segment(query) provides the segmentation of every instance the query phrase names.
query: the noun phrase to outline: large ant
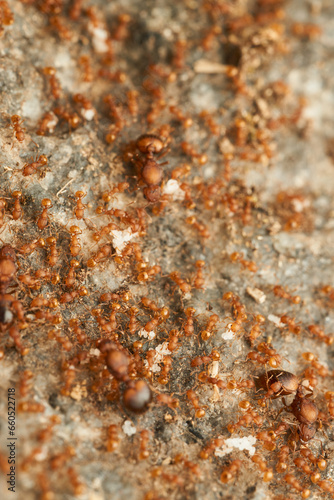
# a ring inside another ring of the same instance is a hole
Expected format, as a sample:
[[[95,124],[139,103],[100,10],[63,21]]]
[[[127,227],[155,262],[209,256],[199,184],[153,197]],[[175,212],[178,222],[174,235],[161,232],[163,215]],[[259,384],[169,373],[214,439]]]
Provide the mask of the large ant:
[[[314,437],[316,430],[315,425],[314,425],[318,417],[319,411],[316,405],[311,401],[307,398],[311,395],[305,395],[305,390],[301,383],[299,385],[296,394],[293,401],[292,401],[291,405],[286,405],[284,398],[283,397],[283,402],[287,410],[291,412],[295,416],[299,423],[298,431],[301,441],[306,442],[310,441]]]
[[[163,178],[163,173],[162,164],[158,164],[154,158],[154,156],[162,152],[165,146],[163,140],[159,137],[153,134],[144,134],[137,139],[136,144],[137,149],[142,153],[143,157],[139,160],[140,174],[141,178],[146,185],[143,191],[146,199],[150,202],[154,203],[160,200],[161,194],[161,189],[160,184]]]
[[[282,370],[271,370],[260,376],[258,380],[257,385],[264,389],[267,389],[267,393],[263,396],[262,401],[263,401],[269,398],[275,399],[281,396],[291,394],[297,390],[299,386],[299,381],[297,377],[293,374],[289,372]]]
[[[264,401],[269,398],[275,399],[281,396],[288,395],[296,392],[295,396],[291,404],[287,405],[283,397],[283,401],[285,408],[295,416],[299,423],[298,430],[301,441],[305,442],[309,441],[314,437],[316,430],[315,425],[319,412],[317,406],[307,398],[311,395],[304,395],[305,388],[294,374],[283,370],[272,370],[259,377],[258,384],[261,388],[266,388],[267,392],[264,396],[261,401]]]
[[[145,380],[141,379],[132,380],[129,376],[129,369],[130,359],[125,350],[121,349],[119,345],[112,341],[103,339],[105,340],[98,341],[97,346],[100,351],[105,358],[105,362],[108,369],[115,379],[123,384],[122,387],[123,391],[123,406],[129,411],[133,413],[142,413],[147,410],[152,399],[152,392]]]

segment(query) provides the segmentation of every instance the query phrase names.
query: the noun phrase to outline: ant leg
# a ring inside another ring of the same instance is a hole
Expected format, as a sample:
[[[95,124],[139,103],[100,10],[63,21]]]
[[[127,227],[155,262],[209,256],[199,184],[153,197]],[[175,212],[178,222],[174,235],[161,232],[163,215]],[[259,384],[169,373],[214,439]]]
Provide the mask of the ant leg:
[[[277,414],[275,418],[275,422],[276,421],[281,413],[285,410],[287,409],[284,407],[282,407]]]
[[[308,388],[310,387],[305,387],[303,386],[305,390],[309,391],[310,392],[303,397],[308,398],[312,397],[314,392],[313,389]]]

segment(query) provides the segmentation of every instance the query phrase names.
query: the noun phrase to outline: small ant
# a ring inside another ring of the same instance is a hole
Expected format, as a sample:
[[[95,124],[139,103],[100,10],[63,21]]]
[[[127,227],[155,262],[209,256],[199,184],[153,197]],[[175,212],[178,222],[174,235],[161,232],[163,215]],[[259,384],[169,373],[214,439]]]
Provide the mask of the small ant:
[[[23,142],[25,138],[25,133],[24,135],[25,130],[22,126],[23,122],[23,119],[18,115],[13,115],[12,117],[11,115],[11,120],[14,131],[14,134],[16,138],[19,142]]]
[[[48,262],[51,267],[55,266],[57,264],[58,260],[58,255],[59,257],[58,251],[56,247],[57,240],[56,237],[49,237],[46,239],[46,243],[50,246],[50,253],[48,257]]]
[[[70,252],[73,257],[75,257],[79,254],[81,250],[81,246],[80,241],[78,237],[78,235],[82,233],[81,229],[77,226],[76,227],[75,225],[70,227],[71,238],[70,243]]]
[[[47,226],[49,218],[48,217],[48,210],[52,207],[52,203],[51,200],[46,198],[42,200],[41,205],[43,209],[42,212],[37,220],[37,225],[40,230],[44,229]]]
[[[59,99],[61,95],[61,88],[59,82],[56,77],[56,71],[54,67],[47,67],[43,68],[43,74],[48,78],[51,90],[51,93],[54,99]]]
[[[81,200],[86,196],[86,195],[87,194],[80,190],[75,193],[76,202],[76,206],[74,210],[74,213],[77,219],[79,220],[83,218],[84,216],[84,211],[87,206],[86,204],[83,204]]]
[[[39,127],[37,131],[36,132],[37,135],[44,136],[48,133],[52,134],[58,122],[58,119],[56,115],[52,112],[47,112],[41,119],[39,123]]]
[[[4,223],[5,213],[7,205],[6,199],[0,198],[0,228]]]
[[[44,155],[40,155],[36,160],[30,163],[26,163],[23,168],[22,173],[22,175],[26,177],[27,176],[34,174],[38,168],[46,165],[48,161],[46,156]]]
[[[22,214],[22,208],[20,202],[21,197],[22,199],[22,192],[20,191],[13,191],[12,195],[15,201],[14,202],[14,207],[12,212],[12,216],[14,220],[17,220],[21,218]]]
[[[83,79],[84,82],[89,82],[93,81],[94,74],[91,65],[91,61],[88,55],[82,55],[79,59],[78,63],[81,67],[82,71]]]

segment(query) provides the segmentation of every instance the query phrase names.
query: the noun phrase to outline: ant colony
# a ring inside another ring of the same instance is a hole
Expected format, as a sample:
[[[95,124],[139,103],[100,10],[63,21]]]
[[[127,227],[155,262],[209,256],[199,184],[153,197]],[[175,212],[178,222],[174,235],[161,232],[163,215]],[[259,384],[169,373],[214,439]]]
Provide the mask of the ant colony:
[[[323,144],[312,127],[303,85],[296,92],[292,67],[312,53],[324,82],[330,72],[320,29],[314,20],[326,2],[311,2],[306,8],[280,0],[204,0],[158,3],[153,12],[148,2],[101,2],[50,0],[0,1],[1,42],[8,74],[3,81],[0,219],[0,374],[4,387],[16,387],[17,430],[21,441],[17,460],[19,497],[46,500],[78,498],[110,498],[148,500],[223,498],[334,499],[333,425],[334,413],[333,358],[334,336],[330,331],[334,301],[334,284],[329,282],[332,244],[317,244],[330,241],[330,226],[325,223],[332,211],[330,183],[309,185],[304,179],[318,159],[312,157],[313,143]],[[0,470],[8,475],[6,447],[0,447]],[[327,168],[320,152],[321,172]],[[293,15],[311,22],[295,22]]]

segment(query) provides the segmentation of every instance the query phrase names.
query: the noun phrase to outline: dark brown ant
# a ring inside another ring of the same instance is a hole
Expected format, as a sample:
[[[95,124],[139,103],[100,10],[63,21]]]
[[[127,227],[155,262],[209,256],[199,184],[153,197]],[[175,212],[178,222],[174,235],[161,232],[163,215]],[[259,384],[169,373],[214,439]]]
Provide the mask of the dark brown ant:
[[[305,390],[301,383],[299,385],[294,399],[290,405],[286,404],[283,397],[283,402],[285,406],[285,409],[293,414],[299,422],[298,431],[301,441],[306,442],[310,441],[314,437],[316,430],[314,423],[318,420],[319,411],[316,405],[311,401],[308,398],[309,395],[305,395]]]
[[[144,196],[149,203],[156,203],[161,200],[161,187],[158,185],[151,185],[153,186],[148,186],[143,189],[143,192]]]
[[[143,379],[131,380],[129,376],[130,374],[130,359],[127,353],[114,342],[109,340],[102,340],[97,343],[97,347],[105,357],[108,369],[116,379],[121,382],[127,382],[123,394],[123,404],[126,409],[134,413],[142,413],[146,411],[152,399],[152,392],[147,383]]]
[[[266,393],[260,401],[262,402],[269,398],[275,399],[282,396],[294,393],[298,389],[299,385],[299,381],[297,377],[293,374],[289,372],[281,370],[270,370],[259,377],[257,384],[261,389],[267,389]]]
[[[120,381],[124,381],[128,380],[129,356],[122,350],[116,349],[111,349],[107,351],[106,358],[106,364],[109,370],[116,379]]]
[[[161,138],[153,134],[144,134],[137,139],[136,146],[142,155],[138,162],[138,165],[140,169],[140,174],[141,178],[147,187],[143,190],[145,198],[152,203],[158,202],[161,197],[161,189],[160,185],[163,178],[163,173],[162,164],[158,164],[154,158],[154,156],[162,152],[164,148],[164,143]]]
[[[160,137],[156,135],[152,134],[143,134],[138,138],[136,142],[136,146],[139,150],[139,151],[145,155],[150,156],[154,154],[160,154],[164,148],[164,143]]]

